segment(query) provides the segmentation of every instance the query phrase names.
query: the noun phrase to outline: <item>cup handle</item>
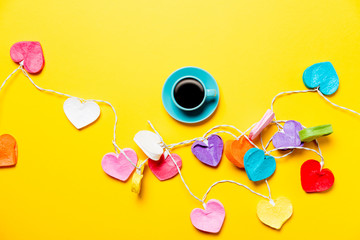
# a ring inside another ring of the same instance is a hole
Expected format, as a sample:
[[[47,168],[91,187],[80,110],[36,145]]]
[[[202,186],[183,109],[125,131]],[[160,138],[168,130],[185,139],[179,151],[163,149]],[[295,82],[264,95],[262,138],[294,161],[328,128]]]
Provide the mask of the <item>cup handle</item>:
[[[207,89],[206,92],[206,97],[216,97],[217,95],[217,91],[214,89]]]

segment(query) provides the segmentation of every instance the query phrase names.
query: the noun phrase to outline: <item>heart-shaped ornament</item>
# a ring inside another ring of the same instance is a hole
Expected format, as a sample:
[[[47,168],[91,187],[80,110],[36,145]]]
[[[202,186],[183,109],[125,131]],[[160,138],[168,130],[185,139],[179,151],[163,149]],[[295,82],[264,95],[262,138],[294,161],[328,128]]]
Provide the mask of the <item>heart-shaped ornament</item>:
[[[123,153],[118,154],[112,153],[108,153],[103,157],[102,162],[102,167],[105,173],[109,174],[108,175],[121,181],[127,181],[130,176],[133,172],[135,168],[128,160],[126,157],[127,156],[136,166],[138,159],[137,155],[135,151],[129,148],[124,148],[123,151],[125,152],[126,156]]]
[[[274,136],[272,140],[273,144],[275,148],[285,148],[281,150],[284,150],[290,149],[293,147],[298,147],[303,146],[299,136],[299,132],[303,129],[302,125],[298,122],[293,120],[288,120],[290,121],[286,121],[283,127],[283,131],[281,132],[277,132]]]
[[[80,99],[79,99],[75,97],[71,97],[73,98],[68,98],[64,103],[63,107],[65,114],[71,123],[78,129],[80,129],[87,126],[97,120],[100,115],[100,109],[99,105],[95,102],[93,101],[89,101],[81,102]]]
[[[249,149],[253,148],[253,145],[246,139],[247,138],[243,136],[239,138],[241,139],[235,140],[230,140],[226,142],[224,151],[226,156],[230,162],[231,162],[236,166],[240,168],[244,168],[244,156]]]
[[[224,145],[221,137],[217,135],[210,135],[212,136],[208,137],[207,141],[195,141],[192,146],[191,149],[192,153],[203,163],[210,166],[215,167],[217,167],[220,162],[222,157],[223,149]]]
[[[191,221],[194,227],[204,232],[213,233],[217,233],[221,230],[225,217],[225,211],[224,207],[220,201],[214,199],[210,199],[205,205],[205,210],[198,208],[193,209],[193,210],[190,215]]]
[[[302,164],[301,169],[301,184],[304,191],[308,193],[325,191],[332,187],[334,183],[334,176],[332,172],[328,169],[324,169],[320,170],[321,166],[319,162],[315,160],[307,160]]]
[[[257,215],[261,222],[275,229],[280,229],[285,222],[291,217],[293,212],[293,208],[291,203],[290,200],[284,197],[279,197],[274,201],[274,205],[267,200],[262,200],[258,203],[257,208]]]
[[[260,121],[253,127],[249,135],[250,140],[252,140],[256,139],[265,128],[271,123],[275,116],[274,112],[273,111],[269,109],[264,115]]]
[[[38,73],[43,69],[44,65],[44,58],[42,48],[39,42],[31,41],[25,41],[21,42],[18,42],[13,45],[12,46],[10,50],[10,55],[13,61],[17,63],[24,61],[23,64],[25,70],[30,73],[34,74]]]
[[[144,131],[140,131],[135,135],[134,140],[135,142],[149,158],[155,161],[159,160],[163,153],[162,141],[158,135],[150,131],[142,130]]]
[[[182,161],[179,155],[175,154],[171,154],[171,156],[169,155],[165,158],[164,153],[158,161],[154,161],[150,159],[148,161],[148,165],[152,173],[161,181],[167,180],[172,178],[178,174],[178,170],[176,166],[176,165],[181,169],[182,165]],[[174,163],[173,159],[175,160],[176,164]]]
[[[5,134],[0,136],[0,167],[6,167],[15,166],[17,163],[18,153],[17,144],[15,138],[8,134]]]
[[[252,181],[258,181],[266,179],[272,175],[275,171],[276,167],[276,162],[274,157],[265,155],[265,153],[263,150],[255,148],[251,148],[251,149],[247,151],[244,157],[244,164],[245,170],[249,179]]]
[[[309,67],[304,71],[303,76],[303,81],[306,87],[311,89],[314,88],[319,87],[320,92],[325,95],[330,95],[336,92],[339,86],[339,79],[334,67],[333,66],[330,62],[320,62],[322,63],[317,63]]]

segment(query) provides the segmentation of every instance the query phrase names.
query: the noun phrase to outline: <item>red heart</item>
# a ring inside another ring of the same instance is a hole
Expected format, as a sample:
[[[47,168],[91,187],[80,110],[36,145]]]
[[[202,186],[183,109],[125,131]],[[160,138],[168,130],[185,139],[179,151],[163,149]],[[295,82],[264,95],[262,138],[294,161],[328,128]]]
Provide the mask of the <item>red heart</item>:
[[[8,134],[5,134],[0,136],[0,167],[6,167],[15,166],[17,162],[18,151],[17,150],[17,145],[16,140],[12,136]]]
[[[334,183],[334,176],[332,172],[328,169],[324,169],[320,170],[321,166],[319,162],[315,160],[308,160],[303,163],[301,167],[301,181],[302,187],[304,191],[309,193],[314,192],[320,192],[328,190]]]
[[[172,178],[178,174],[178,170],[172,159],[169,154],[166,158],[165,160],[164,158],[164,154],[163,154],[160,159],[156,161],[149,159],[148,164],[149,167],[153,174],[161,181],[167,180],[171,178]],[[179,155],[175,154],[171,154],[171,155],[174,159],[180,170],[182,166],[182,161]]]
[[[34,74],[39,72],[43,69],[44,65],[44,58],[42,48],[39,42],[29,41],[25,41],[21,42],[18,42],[13,45],[12,46],[10,50],[10,55],[13,61],[17,63],[18,63],[24,60],[24,69],[28,72]]]

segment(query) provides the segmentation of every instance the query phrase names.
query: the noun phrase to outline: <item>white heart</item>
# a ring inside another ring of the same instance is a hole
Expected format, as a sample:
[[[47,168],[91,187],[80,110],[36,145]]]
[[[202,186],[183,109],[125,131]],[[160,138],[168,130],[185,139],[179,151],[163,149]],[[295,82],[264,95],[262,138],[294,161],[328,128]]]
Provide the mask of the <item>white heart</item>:
[[[98,104],[93,101],[89,101],[81,102],[78,98],[74,97],[70,98],[68,98],[64,103],[63,107],[65,114],[71,123],[78,129],[80,129],[90,124],[95,121],[99,117],[100,113],[100,108]]]
[[[160,158],[163,153],[163,149],[161,146],[161,141],[160,137],[156,134],[150,131],[147,131],[143,130],[145,131],[140,131],[135,135],[134,140],[136,143],[149,158],[156,161],[160,159]]]

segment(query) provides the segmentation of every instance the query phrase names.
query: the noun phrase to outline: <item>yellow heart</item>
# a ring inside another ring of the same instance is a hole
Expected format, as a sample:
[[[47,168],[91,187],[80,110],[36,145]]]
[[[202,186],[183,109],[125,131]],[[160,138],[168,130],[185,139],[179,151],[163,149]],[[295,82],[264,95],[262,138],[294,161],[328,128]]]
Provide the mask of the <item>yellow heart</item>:
[[[262,200],[258,203],[257,208],[257,214],[260,221],[269,226],[275,229],[280,229],[285,222],[290,218],[293,212],[293,208],[291,203],[290,200],[285,197],[279,197],[274,201],[275,205],[266,200]]]

